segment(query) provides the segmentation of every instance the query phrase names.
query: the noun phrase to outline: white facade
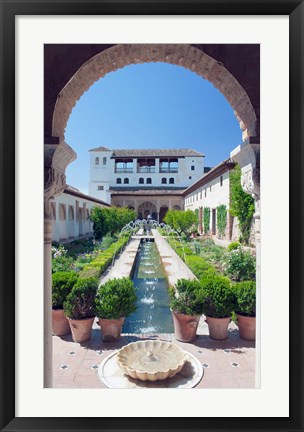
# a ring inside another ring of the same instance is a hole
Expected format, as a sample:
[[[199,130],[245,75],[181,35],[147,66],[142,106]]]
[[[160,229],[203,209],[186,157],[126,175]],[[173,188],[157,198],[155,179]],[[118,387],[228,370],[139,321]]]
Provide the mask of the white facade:
[[[184,192],[185,203],[184,201],[185,210],[189,209],[194,211],[198,209],[199,217],[199,232],[203,234],[203,220],[204,208],[210,208],[210,221],[209,232],[213,235],[217,235],[216,220],[217,215],[216,212],[218,206],[225,205],[227,210],[227,218],[226,237],[231,238],[231,226],[232,220],[228,212],[230,204],[230,192],[229,171],[233,168],[234,164],[226,161],[211,170],[203,177]]]
[[[88,196],[72,188],[67,188],[62,194],[58,196],[51,202],[52,216],[52,223],[53,227],[52,232],[52,241],[62,242],[62,243],[78,239],[84,236],[92,235],[93,231],[93,224],[89,218],[92,208],[98,206],[103,207],[108,205],[92,197]]]
[[[137,187],[140,188],[162,188],[179,189],[186,188],[199,179],[202,175],[204,167],[203,162],[203,155],[190,149],[146,150],[110,150],[104,147],[96,149],[90,150],[90,176],[89,191],[90,195],[109,203],[111,202],[111,194],[110,190],[124,189]]]

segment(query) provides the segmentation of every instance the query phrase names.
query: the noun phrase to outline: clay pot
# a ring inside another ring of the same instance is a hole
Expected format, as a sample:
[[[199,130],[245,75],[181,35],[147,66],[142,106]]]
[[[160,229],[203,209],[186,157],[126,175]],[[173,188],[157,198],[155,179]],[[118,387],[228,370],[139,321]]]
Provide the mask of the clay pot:
[[[240,337],[242,339],[250,341],[254,341],[255,340],[256,326],[256,317],[250,317],[237,314],[236,313],[237,317],[238,325]]]
[[[89,318],[80,320],[68,319],[70,327],[72,334],[73,341],[79,343],[85,342],[89,340],[91,336],[91,332],[93,323],[95,317],[94,317]]]
[[[125,317],[122,317],[118,319],[105,319],[99,318],[99,319],[98,323],[101,329],[102,337],[102,341],[107,342],[115,342],[121,339],[121,332]]]
[[[62,309],[56,309],[58,310],[53,309],[52,312],[52,330],[54,335],[59,336],[63,336],[69,334],[71,332],[68,320],[64,314],[64,310]]]
[[[230,321],[230,317],[221,318],[217,318],[207,317],[206,315],[206,321],[208,325],[209,329],[209,334],[210,338],[218,340],[223,340],[228,338],[228,328]]]
[[[197,335],[196,336],[197,329],[201,315],[190,316],[192,315],[181,314],[174,311],[171,311],[173,319],[175,332],[174,335],[177,340],[184,342],[191,342],[195,340]]]

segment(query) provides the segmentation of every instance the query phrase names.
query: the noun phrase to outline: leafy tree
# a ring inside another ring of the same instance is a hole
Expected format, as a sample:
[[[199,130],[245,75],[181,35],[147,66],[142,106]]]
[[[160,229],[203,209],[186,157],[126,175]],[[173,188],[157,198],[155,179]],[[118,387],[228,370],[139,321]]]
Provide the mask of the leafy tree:
[[[184,233],[188,240],[192,232],[197,229],[198,221],[198,215],[194,212],[190,210],[183,211],[181,210],[170,210],[165,214],[164,222],[169,225],[174,229],[180,234]]]
[[[135,219],[136,215],[135,211],[128,208],[122,208],[116,207],[106,208],[94,207],[92,210],[91,216],[90,218],[93,223],[93,229],[95,238],[99,239],[108,234],[108,233],[112,236],[117,233],[127,224]]]
[[[230,209],[229,211],[232,216],[237,217],[239,222],[240,234],[239,241],[244,244],[248,245],[249,241],[251,225],[253,216],[255,209],[254,204],[254,200],[251,195],[247,194],[243,189],[241,185],[241,169],[239,165],[236,165],[234,169],[230,171]]]

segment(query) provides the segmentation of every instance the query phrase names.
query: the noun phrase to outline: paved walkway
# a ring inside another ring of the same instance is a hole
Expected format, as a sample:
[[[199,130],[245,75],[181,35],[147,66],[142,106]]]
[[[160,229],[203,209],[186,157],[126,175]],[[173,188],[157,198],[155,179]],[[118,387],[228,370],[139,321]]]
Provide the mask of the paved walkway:
[[[187,279],[196,279],[195,275],[191,271],[181,258],[177,254],[165,239],[165,238],[161,236],[157,230],[153,229],[152,231],[154,236],[156,245],[158,249],[160,256],[168,278],[169,285],[172,286],[176,284],[177,280],[182,278]]]
[[[140,235],[135,237],[132,237],[130,241],[118,258],[115,261],[113,266],[108,268],[105,273],[104,272],[99,282],[102,284],[111,279],[115,278],[130,277],[133,267],[136,255],[140,244],[141,239]]]
[[[183,343],[175,340],[173,334],[147,334],[143,335],[137,334],[130,335],[124,334],[119,342],[113,343],[101,342],[101,333],[99,328],[95,323],[90,341],[81,345],[73,342],[70,335],[62,337],[53,336],[53,387],[58,388],[106,388],[97,375],[98,365],[110,354],[125,345],[131,342],[144,339],[158,339],[171,341],[192,354],[200,361],[204,368],[204,376],[196,388],[200,389],[207,388],[238,388],[247,389],[255,387],[255,352],[254,343],[240,340],[237,328],[233,322],[229,327],[229,338],[224,341],[216,341],[209,338],[208,333],[208,327],[202,318],[198,331],[198,338],[192,343]]]

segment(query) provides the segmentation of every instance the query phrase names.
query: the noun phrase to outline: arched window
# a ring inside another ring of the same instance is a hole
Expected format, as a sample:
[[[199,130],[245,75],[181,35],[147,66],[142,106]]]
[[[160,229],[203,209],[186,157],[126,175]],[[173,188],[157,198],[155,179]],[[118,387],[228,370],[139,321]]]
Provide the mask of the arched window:
[[[162,181],[161,179],[162,184],[167,184],[167,179],[166,178],[162,178]]]
[[[99,157],[96,157],[95,160],[95,165],[99,165],[100,161]]]
[[[152,179],[151,178],[147,178],[146,181],[147,184],[152,184]]]
[[[129,184],[129,178],[124,178],[124,184]]]
[[[107,158],[105,157],[103,157],[103,165],[106,165],[107,161]]]
[[[170,184],[174,184],[174,178],[170,178],[169,181]]]
[[[117,184],[121,184],[122,183],[121,178],[117,178],[116,181]]]
[[[144,184],[144,178],[139,178],[139,184]]]

